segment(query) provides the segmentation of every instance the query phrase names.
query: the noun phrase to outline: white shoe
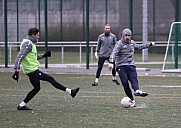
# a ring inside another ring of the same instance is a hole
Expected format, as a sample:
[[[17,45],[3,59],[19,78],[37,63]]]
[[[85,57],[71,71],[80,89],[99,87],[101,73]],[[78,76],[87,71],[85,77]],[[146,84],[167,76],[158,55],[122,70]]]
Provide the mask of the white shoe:
[[[132,100],[128,103],[130,103],[130,107],[136,107],[136,103],[135,100]]]
[[[144,97],[148,95],[148,93],[146,92],[144,92],[140,90],[136,90],[134,93],[135,96],[140,96]]]

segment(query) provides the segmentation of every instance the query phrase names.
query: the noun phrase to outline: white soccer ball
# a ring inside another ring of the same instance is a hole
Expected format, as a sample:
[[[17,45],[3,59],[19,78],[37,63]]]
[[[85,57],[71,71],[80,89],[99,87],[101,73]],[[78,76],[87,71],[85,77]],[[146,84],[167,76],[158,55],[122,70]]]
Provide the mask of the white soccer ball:
[[[121,107],[122,105],[125,109],[126,108],[130,107],[130,103],[131,99],[129,97],[125,97],[123,99],[122,97],[121,103]]]

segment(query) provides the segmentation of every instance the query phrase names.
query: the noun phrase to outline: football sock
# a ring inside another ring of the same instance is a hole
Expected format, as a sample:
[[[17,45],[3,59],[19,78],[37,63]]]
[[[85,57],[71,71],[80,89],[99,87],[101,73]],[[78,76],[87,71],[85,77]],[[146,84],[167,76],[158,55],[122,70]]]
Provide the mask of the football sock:
[[[67,88],[66,87],[66,92],[69,94],[71,94],[71,89]]]
[[[19,105],[20,107],[25,106],[26,106],[26,104],[23,100]]]
[[[95,82],[97,82],[98,84],[99,79],[97,78],[96,77]]]
[[[116,80],[116,76],[112,76],[112,80]]]

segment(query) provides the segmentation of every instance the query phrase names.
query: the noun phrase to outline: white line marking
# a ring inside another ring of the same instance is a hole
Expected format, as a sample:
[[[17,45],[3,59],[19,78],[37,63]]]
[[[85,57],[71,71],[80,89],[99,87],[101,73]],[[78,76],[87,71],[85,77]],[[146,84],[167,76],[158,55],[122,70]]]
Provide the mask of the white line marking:
[[[170,88],[181,88],[181,85],[176,85],[178,86],[170,85],[172,86],[168,85],[169,86],[163,85],[151,85],[148,87],[157,87]]]

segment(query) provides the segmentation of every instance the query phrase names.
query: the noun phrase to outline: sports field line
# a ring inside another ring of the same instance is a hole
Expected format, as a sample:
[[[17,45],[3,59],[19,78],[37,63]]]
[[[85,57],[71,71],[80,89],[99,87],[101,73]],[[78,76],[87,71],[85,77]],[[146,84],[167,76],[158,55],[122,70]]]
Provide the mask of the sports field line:
[[[181,95],[177,94],[175,95],[166,95],[168,96],[162,95],[158,95],[143,97],[134,97],[137,99],[145,98],[145,99],[149,98],[149,99],[153,98],[156,99],[154,98],[159,99],[171,99],[169,98],[180,99],[181,97]],[[108,99],[120,99],[120,97],[125,97],[123,96],[77,96],[76,99],[84,98],[88,98],[103,99],[101,98]],[[69,97],[65,96],[52,96],[48,95],[50,96],[44,95],[39,95],[35,98],[38,99],[41,97],[50,98],[60,98],[60,97],[65,99],[69,99]],[[3,97],[18,97],[16,96],[20,97],[24,97],[26,95],[5,95],[1,96],[0,94],[1,99]]]
[[[125,94],[120,92],[121,93],[117,92],[101,92],[85,91],[80,91],[78,95],[76,96],[79,98],[112,98],[121,97],[125,96]],[[150,98],[181,98],[181,94],[162,94],[152,93],[150,94],[146,97],[137,97],[138,98],[147,98],[147,97]],[[47,97],[51,98],[51,97],[53,98],[64,97],[66,98],[67,96],[61,96],[54,94],[56,95],[52,95],[52,93],[49,96],[47,93],[45,94],[41,94],[41,92],[57,92],[63,93],[65,92],[54,90],[43,90],[36,96],[43,97]],[[0,97],[13,97],[20,96],[24,96],[27,94],[19,94],[17,95],[3,94],[1,92]],[[10,89],[0,89],[0,91],[4,91],[3,92],[8,90],[9,91],[13,91]],[[28,90],[12,90],[15,91],[19,92],[26,91],[30,91]],[[104,95],[107,94],[109,95]],[[86,95],[87,94],[89,95]]]
[[[158,87],[161,88],[159,87],[164,88],[181,88],[181,85],[168,85],[170,86],[164,85],[152,85],[148,87]]]
[[[88,93],[101,94],[99,93],[106,94],[121,94],[118,92],[107,92],[93,91],[82,91],[81,88],[79,92]],[[32,89],[28,90],[11,89],[0,89],[0,91],[4,92],[7,91],[20,92],[26,92],[29,91],[28,92]],[[63,91],[55,89],[51,90],[47,90],[44,89],[40,90],[39,94],[41,92],[63,92]],[[0,95],[1,95],[1,94],[0,93]]]

